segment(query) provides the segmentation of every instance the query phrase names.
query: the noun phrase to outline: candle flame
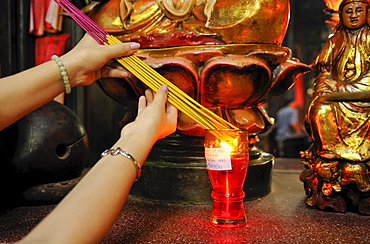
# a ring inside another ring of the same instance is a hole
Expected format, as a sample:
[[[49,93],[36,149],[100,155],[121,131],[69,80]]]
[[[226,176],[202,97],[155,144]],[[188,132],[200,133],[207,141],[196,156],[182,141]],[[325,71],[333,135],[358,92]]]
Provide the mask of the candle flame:
[[[231,149],[234,147],[230,146],[228,142],[223,141],[220,143],[220,147],[226,149]]]
[[[230,151],[236,148],[237,148],[239,143],[238,138],[233,138],[229,137],[225,140],[226,139],[222,140],[221,140],[220,144],[219,144],[221,148],[228,149],[230,149]]]

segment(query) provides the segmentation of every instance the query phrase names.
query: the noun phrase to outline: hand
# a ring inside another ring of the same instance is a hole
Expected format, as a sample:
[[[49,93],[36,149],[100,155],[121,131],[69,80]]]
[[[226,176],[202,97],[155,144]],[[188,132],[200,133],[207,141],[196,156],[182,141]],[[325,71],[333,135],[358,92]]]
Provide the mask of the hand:
[[[131,133],[132,130],[138,130],[144,133],[147,138],[152,138],[153,143],[159,139],[161,139],[174,132],[175,132],[177,123],[177,109],[172,105],[166,102],[168,93],[167,90],[167,85],[163,85],[156,93],[149,89],[145,91],[145,96],[141,96],[139,99],[138,110],[138,114],[135,121],[125,126],[122,130],[121,137],[125,137],[127,133]]]
[[[128,76],[128,71],[123,68],[119,63],[111,59],[113,59],[134,54],[138,50],[139,46],[138,43],[125,43],[113,45],[100,45],[90,36],[87,33],[74,48],[66,54],[61,57],[63,63],[67,70],[70,81],[72,87],[81,85],[85,86],[89,85],[98,79],[104,77],[124,78]]]

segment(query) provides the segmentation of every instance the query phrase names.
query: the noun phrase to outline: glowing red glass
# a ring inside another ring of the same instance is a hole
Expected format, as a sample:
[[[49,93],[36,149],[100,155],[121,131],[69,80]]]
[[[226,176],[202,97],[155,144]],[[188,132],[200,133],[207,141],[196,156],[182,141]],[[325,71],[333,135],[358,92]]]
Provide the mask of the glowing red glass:
[[[244,226],[246,222],[243,200],[245,195],[243,189],[248,166],[248,138],[246,130],[227,130],[226,132],[217,130],[217,132],[225,136],[215,135],[210,129],[205,136],[205,152],[207,164],[207,169],[212,187],[212,191],[211,196],[213,200],[213,206],[211,216],[211,224],[218,227],[231,228]]]

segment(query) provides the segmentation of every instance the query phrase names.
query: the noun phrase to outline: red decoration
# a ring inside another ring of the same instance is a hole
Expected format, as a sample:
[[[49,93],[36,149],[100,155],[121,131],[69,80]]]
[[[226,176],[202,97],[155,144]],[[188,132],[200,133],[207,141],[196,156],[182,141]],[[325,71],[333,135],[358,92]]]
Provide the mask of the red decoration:
[[[64,54],[65,50],[66,50],[67,42],[69,38],[69,34],[61,34],[59,35],[55,35],[37,38],[36,40],[35,47],[35,64],[38,65],[45,62],[50,60],[52,55],[54,54],[59,56],[63,54]]]
[[[61,9],[53,0],[30,0],[30,23],[29,32],[37,36],[43,36],[45,31],[54,33],[60,31],[61,31],[62,22]]]
[[[38,36],[42,36],[44,33],[44,27],[45,5],[46,1],[44,0],[31,0],[30,5],[30,33],[31,33]]]
[[[303,106],[304,104],[304,99],[305,95],[304,88],[304,83],[303,76],[300,76],[296,81],[294,87],[294,99],[298,106]]]

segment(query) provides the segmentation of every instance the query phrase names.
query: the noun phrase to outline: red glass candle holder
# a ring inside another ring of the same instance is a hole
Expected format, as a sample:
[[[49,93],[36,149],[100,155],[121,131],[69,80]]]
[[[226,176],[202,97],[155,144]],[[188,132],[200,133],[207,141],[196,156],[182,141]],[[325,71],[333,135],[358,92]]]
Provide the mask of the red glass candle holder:
[[[205,136],[205,157],[207,165],[207,169],[212,187],[212,191],[211,196],[213,200],[213,206],[211,216],[211,224],[217,227],[231,228],[244,226],[246,222],[243,200],[245,195],[243,189],[243,187],[246,176],[248,165],[248,135],[247,131],[242,129],[237,130],[229,129],[224,130],[207,130]]]

